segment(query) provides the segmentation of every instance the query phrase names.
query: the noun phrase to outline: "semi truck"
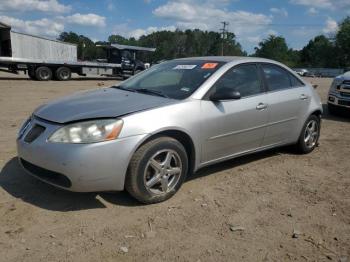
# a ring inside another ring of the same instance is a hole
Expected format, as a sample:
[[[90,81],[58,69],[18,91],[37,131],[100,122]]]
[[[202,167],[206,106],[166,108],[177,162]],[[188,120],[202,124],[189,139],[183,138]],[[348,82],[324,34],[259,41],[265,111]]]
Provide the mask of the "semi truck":
[[[106,58],[95,61],[79,61],[77,57],[77,45],[65,42],[13,31],[9,25],[0,22],[0,70],[17,74],[21,71],[28,75],[30,79],[41,81],[47,81],[52,79],[62,81],[69,80],[73,72],[81,76],[119,76],[125,78],[145,69],[144,63],[136,59],[137,52],[154,52],[156,48],[152,48],[115,44],[100,45],[106,52]]]

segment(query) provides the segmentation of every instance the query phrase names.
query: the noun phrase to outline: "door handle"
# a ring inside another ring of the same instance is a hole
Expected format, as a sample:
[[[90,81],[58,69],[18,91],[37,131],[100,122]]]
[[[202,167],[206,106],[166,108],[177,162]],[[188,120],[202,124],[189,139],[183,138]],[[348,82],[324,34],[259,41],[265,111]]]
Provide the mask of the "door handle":
[[[259,103],[256,107],[257,110],[263,110],[267,108],[267,104],[261,103]]]
[[[308,96],[304,94],[301,94],[300,97],[301,100],[307,100],[308,98]]]

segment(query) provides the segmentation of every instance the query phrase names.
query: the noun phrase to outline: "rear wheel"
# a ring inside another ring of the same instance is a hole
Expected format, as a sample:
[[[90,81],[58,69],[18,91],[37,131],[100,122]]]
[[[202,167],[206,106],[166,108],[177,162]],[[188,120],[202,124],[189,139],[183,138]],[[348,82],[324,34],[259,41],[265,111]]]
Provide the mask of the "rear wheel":
[[[304,125],[298,141],[297,145],[296,145],[299,152],[305,154],[312,152],[318,144],[318,142],[320,134],[320,119],[319,117],[315,115],[311,115],[307,120]]]
[[[185,148],[183,146],[179,141],[169,137],[160,137],[145,144],[140,147],[133,156],[128,169],[128,172],[125,183],[126,190],[134,197],[141,202],[146,204],[161,202],[166,200],[173,196],[179,189],[185,180],[188,170],[188,159]]]
[[[40,81],[47,81],[52,79],[52,71],[49,67],[43,66],[36,68],[35,75],[36,79]]]
[[[59,67],[55,72],[55,78],[60,81],[66,81],[71,79],[71,70],[67,67]]]

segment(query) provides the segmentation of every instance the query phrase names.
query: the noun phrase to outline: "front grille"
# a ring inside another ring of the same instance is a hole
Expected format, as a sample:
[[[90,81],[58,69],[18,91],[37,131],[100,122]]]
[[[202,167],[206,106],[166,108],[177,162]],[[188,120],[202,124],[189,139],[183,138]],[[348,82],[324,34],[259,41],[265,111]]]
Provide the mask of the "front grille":
[[[342,100],[338,100],[338,103],[339,105],[350,106],[350,101]]]
[[[340,92],[341,95],[345,97],[350,97],[350,93],[342,92]]]
[[[34,141],[36,139],[45,131],[45,127],[41,126],[42,125],[35,124],[32,128],[27,134],[24,139],[25,142],[30,143]]]
[[[350,85],[350,80],[344,80],[343,83],[345,85]]]
[[[39,178],[50,183],[60,186],[68,188],[71,187],[71,182],[65,175],[52,171],[42,168],[22,159],[20,159],[21,162],[24,168],[30,172],[30,173]]]

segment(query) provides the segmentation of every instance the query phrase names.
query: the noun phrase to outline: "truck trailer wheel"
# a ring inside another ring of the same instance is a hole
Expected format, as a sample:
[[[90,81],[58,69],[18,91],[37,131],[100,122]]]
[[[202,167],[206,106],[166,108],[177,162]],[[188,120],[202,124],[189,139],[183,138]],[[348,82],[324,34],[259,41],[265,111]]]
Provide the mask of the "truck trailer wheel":
[[[36,79],[40,81],[47,81],[52,79],[52,71],[49,67],[43,66],[39,67],[38,67],[35,72]]]
[[[31,80],[37,80],[35,74],[34,70],[28,70],[28,75]]]
[[[66,81],[71,79],[71,70],[69,68],[65,67],[59,67],[55,72],[55,78],[60,81]]]

